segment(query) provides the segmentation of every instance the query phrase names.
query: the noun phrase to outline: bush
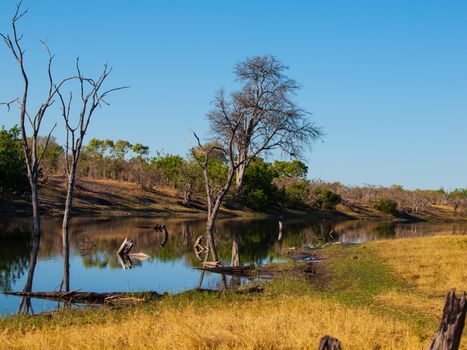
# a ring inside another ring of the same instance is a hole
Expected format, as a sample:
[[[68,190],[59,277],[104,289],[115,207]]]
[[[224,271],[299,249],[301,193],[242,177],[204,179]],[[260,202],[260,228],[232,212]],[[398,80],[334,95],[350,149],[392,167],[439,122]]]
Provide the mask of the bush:
[[[373,207],[377,210],[384,213],[388,214],[395,215],[397,211],[397,204],[394,200],[382,198],[375,202],[374,206]]]
[[[27,173],[21,141],[19,134],[19,128],[15,127],[9,130],[7,130],[2,127],[0,130],[0,195],[7,195],[12,192],[25,193],[29,188],[29,184],[27,176]]]
[[[312,206],[314,209],[327,211],[331,210],[335,210],[336,207],[342,200],[340,195],[328,189],[324,188],[317,188],[313,190],[314,200]]]
[[[278,200],[279,192],[276,186],[273,184],[274,172],[270,164],[260,158],[256,158],[251,161],[249,166],[246,168],[243,186],[243,196],[242,201],[245,205],[254,210],[266,210],[270,209],[278,204]]]
[[[285,194],[287,206],[294,209],[305,209],[308,205],[309,189],[307,181],[299,181],[285,187]]]

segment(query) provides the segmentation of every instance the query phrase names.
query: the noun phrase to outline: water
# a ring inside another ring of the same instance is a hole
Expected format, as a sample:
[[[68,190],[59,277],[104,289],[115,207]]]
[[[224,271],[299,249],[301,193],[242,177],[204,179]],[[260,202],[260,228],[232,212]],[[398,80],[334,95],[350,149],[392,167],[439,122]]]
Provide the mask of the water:
[[[176,293],[198,287],[201,272],[193,268],[201,264],[192,250],[197,237],[203,233],[205,220],[143,218],[81,217],[72,219],[70,266],[70,289],[74,290],[102,292],[123,291],[135,292],[149,290],[163,292]],[[238,241],[241,263],[259,265],[267,263],[285,261],[280,252],[287,248],[338,240],[344,243],[362,242],[375,239],[420,236],[438,234],[467,234],[467,224],[455,223],[434,224],[430,223],[403,224],[356,221],[335,222],[327,220],[316,221],[304,220],[291,220],[284,223],[285,232],[281,243],[277,243],[278,225],[276,220],[249,221],[244,219],[219,220],[216,236],[219,257],[229,265],[234,239]],[[31,243],[30,220],[26,218],[2,218],[0,222],[0,291],[21,291],[25,284]],[[62,279],[63,263],[61,252],[61,218],[45,218],[42,222],[43,235],[34,280],[33,291],[58,291]],[[132,252],[143,252],[151,257],[141,262],[132,258],[132,269],[123,269],[119,262],[116,252],[123,239],[128,237],[136,241]],[[0,314],[16,313],[20,298],[0,294]],[[202,282],[202,288],[216,289],[221,286],[221,277],[217,274],[206,273]],[[33,299],[32,304],[35,313],[57,308],[57,302]],[[167,243],[162,248],[163,234],[148,228],[160,223],[166,224],[169,234]],[[240,283],[248,282],[243,278]]]

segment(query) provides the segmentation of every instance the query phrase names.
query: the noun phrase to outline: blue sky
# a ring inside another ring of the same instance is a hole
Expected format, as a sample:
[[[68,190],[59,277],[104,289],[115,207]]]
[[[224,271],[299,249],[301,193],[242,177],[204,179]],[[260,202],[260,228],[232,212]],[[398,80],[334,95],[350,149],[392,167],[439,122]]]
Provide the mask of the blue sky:
[[[271,54],[290,67],[289,75],[303,85],[295,101],[313,114],[314,120],[326,133],[322,142],[315,143],[311,152],[305,152],[310,171],[309,177],[355,185],[368,184],[383,185],[400,184],[407,188],[467,187],[467,1],[396,0],[386,1],[187,1],[91,1],[28,0],[24,3],[31,11],[20,23],[32,85],[32,101],[38,103],[45,81],[46,56],[38,41],[45,38],[56,56],[55,73],[57,77],[73,72],[75,57],[79,55],[85,72],[96,74],[106,60],[115,68],[108,86],[131,85],[130,89],[116,93],[108,100],[112,105],[97,112],[87,137],[123,139],[148,145],[153,152],[157,150],[185,155],[194,141],[189,130],[193,129],[206,136],[207,124],[205,116],[215,92],[222,86],[227,90],[234,88],[232,69],[235,64],[249,56]],[[0,50],[0,100],[6,100],[17,95],[20,89],[18,70],[3,46]],[[0,32],[6,32],[16,1],[4,0],[0,2]],[[0,125],[10,126],[18,122],[18,114],[1,109]],[[62,123],[56,109],[48,117],[44,132],[56,121]],[[64,140],[64,130],[58,127],[55,134],[60,143]]]

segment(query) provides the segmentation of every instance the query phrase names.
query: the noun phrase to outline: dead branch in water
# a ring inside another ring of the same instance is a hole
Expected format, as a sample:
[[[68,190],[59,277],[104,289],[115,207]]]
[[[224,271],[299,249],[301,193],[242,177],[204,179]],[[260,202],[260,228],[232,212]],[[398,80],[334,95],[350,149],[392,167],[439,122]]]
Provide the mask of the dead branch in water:
[[[31,297],[50,300],[59,301],[70,303],[78,303],[103,304],[112,301],[116,301],[122,299],[135,298],[143,300],[148,300],[160,298],[162,295],[156,292],[126,293],[128,292],[107,292],[103,293],[91,292],[81,292],[77,290],[67,292],[58,291],[44,292],[5,292],[5,294],[10,295],[27,297]]]

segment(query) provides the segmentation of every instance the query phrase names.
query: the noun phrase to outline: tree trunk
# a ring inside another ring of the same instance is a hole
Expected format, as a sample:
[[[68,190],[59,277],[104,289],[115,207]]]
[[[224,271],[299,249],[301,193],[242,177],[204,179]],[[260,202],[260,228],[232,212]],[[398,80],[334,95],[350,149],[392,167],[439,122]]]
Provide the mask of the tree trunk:
[[[40,215],[39,210],[39,194],[37,180],[37,176],[30,176],[31,194],[31,198],[33,214],[33,242],[31,251],[30,255],[28,273],[26,283],[22,291],[27,293],[32,291],[33,281],[36,264],[40,245],[41,235]],[[25,314],[29,313],[30,307],[30,297],[23,297],[21,301],[18,309],[18,313],[22,312]]]
[[[64,265],[63,284],[65,292],[70,290],[70,280],[69,259],[69,255],[70,251],[69,246],[69,224],[71,217],[72,204],[75,181],[76,166],[72,166],[72,168],[68,178],[67,185],[67,195],[65,205],[63,221],[62,226],[62,249],[64,260]]]
[[[212,214],[208,216],[206,228],[206,236],[208,240],[209,244],[209,247],[213,261],[219,261],[217,253],[217,251],[214,239],[214,228],[217,215],[217,211],[212,213]]]
[[[455,289],[452,289],[447,295],[443,311],[441,322],[431,343],[428,350],[457,350],[459,347],[466,317],[467,305],[466,296],[466,292],[461,293],[460,298],[456,298]]]
[[[243,183],[246,166],[247,166],[245,162],[241,164],[237,167],[236,174],[236,198],[237,202],[241,202],[243,195]]]

